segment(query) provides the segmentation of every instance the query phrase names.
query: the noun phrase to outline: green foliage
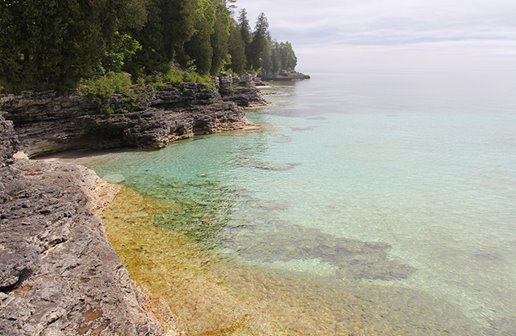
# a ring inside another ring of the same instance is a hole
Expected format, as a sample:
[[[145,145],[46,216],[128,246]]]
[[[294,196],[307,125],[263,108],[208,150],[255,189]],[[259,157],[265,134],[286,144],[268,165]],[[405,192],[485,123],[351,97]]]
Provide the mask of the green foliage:
[[[163,15],[159,0],[150,0],[147,9],[147,21],[141,29],[132,29],[128,32],[141,44],[142,48],[135,56],[126,63],[126,68],[130,73],[139,75],[142,73],[158,70],[161,65],[170,63],[170,59],[166,56],[164,50],[164,41],[165,31],[162,23],[163,19]]]
[[[124,95],[125,102],[133,102],[134,98],[131,93],[132,82],[130,74],[122,72],[109,72],[106,74],[98,77],[85,80],[82,80],[79,86],[80,92],[87,94],[94,103],[96,103],[101,113],[106,114],[112,114],[114,110],[110,103],[110,98],[115,94],[120,94]]]
[[[204,75],[209,73],[211,69],[212,64],[213,50],[210,40],[211,35],[209,30],[207,30],[208,26],[203,26],[205,27],[200,28],[192,38],[186,45],[186,50],[188,54],[192,59],[196,67],[198,72]]]
[[[269,26],[268,21],[264,13],[261,13],[258,18],[257,21],[251,44],[249,46],[249,52],[250,56],[249,60],[249,64],[252,68],[257,69],[261,68],[265,59],[268,55],[270,39],[270,35],[268,30]]]
[[[137,83],[151,82],[158,86],[182,81],[211,82],[209,75],[216,75],[225,68],[241,74],[249,70],[263,70],[270,73],[276,73],[284,69],[294,69],[297,62],[290,43],[272,43],[268,30],[268,22],[263,12],[258,18],[255,31],[251,32],[246,11],[241,11],[237,22],[233,21],[228,6],[232,7],[235,0],[26,0],[0,1],[0,91],[19,91],[27,89],[41,90],[52,89],[63,91],[74,89],[80,84],[81,89],[92,95],[106,97],[109,93],[126,90],[130,82],[129,73]]]
[[[281,43],[275,41],[269,42],[269,50],[266,50],[265,53],[269,53],[270,56],[266,57],[263,66],[263,70],[267,76],[272,76],[276,75],[282,71],[294,71],[297,64],[297,58],[289,42]]]
[[[117,32],[114,36],[111,47],[110,49],[106,51],[105,55],[102,61],[103,68],[107,71],[120,72],[122,71],[127,61],[128,61],[135,55],[137,51],[141,50],[142,48],[141,44],[131,36],[127,34],[121,34]]]
[[[199,13],[199,4],[200,0],[161,0],[160,4],[163,16],[162,21],[164,32],[164,49],[165,55],[169,61],[172,61],[176,55],[180,55],[183,51],[184,44],[194,35]],[[201,12],[203,12],[202,7],[201,8]]]
[[[246,58],[246,65],[251,65],[251,60],[252,58],[251,53],[250,44],[252,40],[252,36],[250,24],[247,16],[247,12],[245,9],[241,9],[238,21],[238,27],[240,32],[242,43],[243,41]]]
[[[296,55],[290,42],[286,41],[288,42],[282,43],[279,46],[279,56],[281,60],[282,68],[282,69],[289,70],[295,70],[298,61]]]
[[[148,10],[150,0],[125,0],[124,5],[119,8],[119,18],[120,28],[125,29],[133,29],[138,30],[142,29],[147,22],[148,16]]]
[[[228,55],[231,20],[229,10],[221,3],[219,3],[216,10],[216,18],[214,24],[214,29],[211,38],[211,42],[213,53],[210,73],[213,75],[217,75],[223,68]]]
[[[121,72],[118,73],[114,72],[109,72],[104,75],[97,78],[89,79],[81,81],[79,88],[81,92],[90,95],[97,97],[104,98],[111,97],[114,93],[129,95],[132,84],[131,78],[130,74]]]
[[[119,15],[126,6],[126,0],[100,0],[96,1],[76,0],[61,1],[57,0],[26,0],[24,1],[0,1],[0,72],[0,80],[4,81],[8,89],[15,91],[25,89],[63,89],[74,87],[80,79],[94,75],[120,21]]]
[[[236,23],[233,23],[230,28],[229,47],[228,49],[231,61],[228,68],[238,74],[242,74],[246,69],[247,63],[245,51],[245,45],[242,39],[239,28]]]
[[[172,84],[177,85],[185,82],[200,83],[206,84],[209,86],[213,86],[213,79],[208,75],[202,75],[197,72],[194,67],[188,70],[182,70],[175,66],[171,66],[166,73],[158,73],[146,76],[141,80],[140,84],[148,85],[157,89],[162,89],[168,84]]]

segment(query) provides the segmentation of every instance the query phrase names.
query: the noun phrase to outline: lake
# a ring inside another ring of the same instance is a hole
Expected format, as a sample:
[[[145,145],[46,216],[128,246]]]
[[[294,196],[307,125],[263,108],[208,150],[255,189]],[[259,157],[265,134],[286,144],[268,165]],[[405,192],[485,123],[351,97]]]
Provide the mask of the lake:
[[[406,73],[372,73],[314,74],[312,80],[293,83],[281,83],[263,90],[274,106],[248,112],[248,118],[263,127],[260,131],[226,133],[177,142],[160,151],[123,151],[91,158],[85,163],[106,180],[125,186],[103,217],[108,235],[131,275],[155,299],[171,309],[180,327],[194,335],[516,335],[516,77],[514,73]]]

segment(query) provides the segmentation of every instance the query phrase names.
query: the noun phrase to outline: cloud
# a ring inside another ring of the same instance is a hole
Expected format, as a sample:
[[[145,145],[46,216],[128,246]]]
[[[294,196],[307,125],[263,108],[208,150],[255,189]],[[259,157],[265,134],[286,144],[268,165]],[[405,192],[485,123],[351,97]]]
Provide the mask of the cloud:
[[[428,59],[427,55],[418,59],[418,54],[432,53],[434,58],[442,58],[437,64],[445,64],[448,58],[451,66],[460,66],[461,57],[468,66],[486,67],[491,63],[499,67],[503,66],[516,68],[516,1],[512,0],[333,0],[309,1],[305,0],[239,0],[238,5],[248,10],[250,18],[254,18],[262,11],[268,15],[273,36],[280,40],[290,40],[302,56],[301,64],[311,68],[320,60],[339,52],[357,55],[374,60],[373,56],[380,57],[383,51],[395,58],[397,53],[406,65],[406,56],[411,55],[409,62],[417,66],[418,60]],[[353,60],[347,55],[348,66],[353,66]],[[359,64],[367,65],[361,60]],[[472,63],[473,58],[477,64]]]

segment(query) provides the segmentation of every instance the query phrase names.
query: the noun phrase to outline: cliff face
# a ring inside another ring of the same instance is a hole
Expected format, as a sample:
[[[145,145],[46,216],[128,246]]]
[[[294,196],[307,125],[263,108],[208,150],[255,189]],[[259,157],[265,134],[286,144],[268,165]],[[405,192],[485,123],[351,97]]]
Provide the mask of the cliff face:
[[[52,92],[33,93],[29,91],[19,95],[11,95],[0,97],[0,110],[6,111],[6,118],[12,120],[21,144],[21,149],[31,156],[75,149],[92,149],[126,147],[149,148],[160,148],[165,146],[171,141],[187,138],[198,135],[245,128],[251,126],[238,104],[245,106],[260,98],[256,89],[247,89],[247,93],[226,92],[223,97],[203,84],[185,83],[178,85],[169,85],[159,91],[143,88],[135,92],[132,99],[118,95],[113,96],[105,103],[111,113],[101,113],[99,107],[90,97],[80,94],[59,96]]]
[[[18,148],[18,140],[15,134],[13,127],[13,123],[4,119],[1,113],[0,115],[0,169],[4,167],[9,164],[13,163],[12,157],[16,152]]]
[[[159,322],[144,309],[146,298],[132,285],[127,271],[106,238],[101,222],[94,211],[98,197],[98,187],[101,183],[93,172],[83,167],[61,163],[13,159],[13,154],[21,149],[31,156],[72,149],[128,147],[159,148],[174,140],[204,134],[250,127],[243,110],[232,101],[242,101],[231,91],[225,92],[223,97],[200,84],[183,84],[178,86],[168,86],[159,91],[143,89],[130,100],[122,96],[114,96],[109,99],[110,114],[99,113],[99,106],[88,97],[80,94],[59,96],[52,92],[0,96],[0,108],[9,120],[0,115],[0,334],[29,336],[76,335],[174,335],[173,319]],[[255,88],[249,88],[249,96],[241,105],[250,104],[261,99]]]
[[[57,163],[34,162],[29,160],[3,160],[16,149],[9,124],[0,115],[0,123],[4,128],[0,135],[2,162],[0,175],[0,335],[165,335],[165,328],[142,308],[144,297],[132,285],[128,274],[117,255],[106,239],[100,220],[93,212],[94,201],[93,194],[98,179],[94,173],[82,167]]]

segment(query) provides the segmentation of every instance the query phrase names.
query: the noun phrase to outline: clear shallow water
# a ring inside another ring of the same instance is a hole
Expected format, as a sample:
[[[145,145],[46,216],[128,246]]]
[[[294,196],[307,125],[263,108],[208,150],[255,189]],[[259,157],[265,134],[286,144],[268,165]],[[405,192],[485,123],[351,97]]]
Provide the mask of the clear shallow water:
[[[172,202],[175,206],[161,208],[151,216],[152,225],[186,237],[202,250],[208,250],[235,269],[226,283],[248,296],[267,281],[255,274],[278,273],[293,279],[290,285],[268,284],[269,296],[280,298],[280,288],[291,287],[290,297],[318,297],[318,304],[329,309],[324,321],[317,321],[318,311],[308,312],[321,327],[320,335],[328,334],[327,325],[335,325],[335,334],[348,335],[345,319],[334,312],[344,303],[360,296],[360,305],[368,301],[370,315],[354,333],[369,335],[516,335],[516,132],[516,76],[486,73],[454,74],[361,74],[336,76],[316,75],[312,80],[269,89],[282,94],[269,97],[275,107],[249,113],[249,118],[265,126],[263,132],[217,135],[176,143],[158,152],[124,152],[93,160],[88,164],[103,178],[124,184],[154,200]],[[247,288],[235,278],[244,277],[254,285]],[[318,284],[299,289],[298,282]],[[286,318],[288,328],[302,334]],[[242,275],[256,272],[251,281]],[[194,335],[206,330],[192,328]]]

